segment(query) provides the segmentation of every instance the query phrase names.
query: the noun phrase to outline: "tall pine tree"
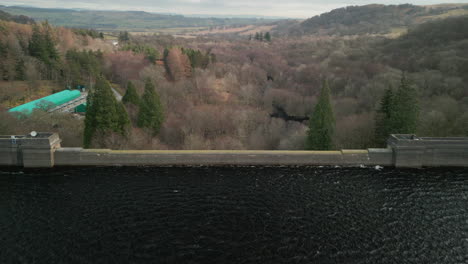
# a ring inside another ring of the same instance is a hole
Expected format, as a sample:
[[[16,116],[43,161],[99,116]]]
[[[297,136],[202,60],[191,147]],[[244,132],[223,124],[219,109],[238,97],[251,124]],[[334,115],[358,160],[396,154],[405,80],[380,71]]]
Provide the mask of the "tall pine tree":
[[[256,32],[255,36],[255,40],[260,40],[260,33],[258,32]]]
[[[48,60],[47,50],[45,40],[41,31],[40,27],[37,25],[33,25],[33,31],[31,39],[30,39],[28,48],[31,56],[35,57],[44,62]]]
[[[58,50],[56,48],[56,41],[54,40],[52,27],[50,25],[46,20],[42,25],[44,32],[44,38],[45,46],[47,53],[47,55],[51,63],[55,62],[60,58]]]
[[[41,27],[34,25],[33,28],[33,33],[28,47],[30,55],[37,58],[41,61],[48,66],[56,66],[56,64],[59,59],[59,54],[55,46],[55,42],[52,35],[52,29],[47,21],[42,23]]]
[[[131,123],[128,114],[124,105],[116,100],[116,104],[117,122],[117,130],[113,131],[123,136],[127,136],[128,129]]]
[[[127,128],[130,123],[127,113],[123,105],[116,100],[110,86],[109,82],[103,77],[99,76],[96,81],[95,87],[88,96],[87,101],[87,108],[85,121],[84,138],[84,148],[90,148],[93,144],[93,139],[100,139],[104,138],[113,132],[117,133],[123,136],[126,135]]]
[[[310,150],[329,150],[333,148],[333,139],[335,123],[335,120],[331,103],[330,92],[328,81],[325,80],[322,87],[320,96],[318,102],[310,119],[309,124],[309,129],[307,135],[306,149]]]
[[[155,90],[154,83],[148,78],[145,85],[145,90],[141,101],[139,114],[138,115],[138,126],[140,127],[149,129],[153,135],[157,135],[159,132],[161,127],[164,120],[164,113],[162,105],[158,94]]]
[[[376,113],[375,138],[375,142],[377,146],[382,147],[386,145],[386,141],[389,135],[391,130],[391,126],[390,122],[393,111],[394,96],[391,86],[385,92],[383,98],[381,99],[380,106]]]
[[[119,34],[119,41],[123,42],[131,40],[130,39],[130,37],[128,32],[126,31],[121,31]]]
[[[384,95],[381,101],[379,110],[377,112],[376,121],[375,138],[377,146],[384,146],[386,141],[390,134],[414,134],[417,128],[419,116],[419,109],[416,89],[411,84],[404,74],[403,75],[399,87],[395,94],[390,88],[386,90]]]
[[[403,73],[400,85],[395,95],[393,105],[393,112],[390,118],[390,133],[399,134],[411,134],[415,133],[417,128],[419,116],[419,112],[418,97],[417,92],[413,85],[409,81]]]
[[[140,104],[140,99],[136,90],[135,87],[131,81],[129,81],[127,85],[127,89],[125,95],[123,96],[122,101],[125,104],[132,104],[136,106],[139,106]]]

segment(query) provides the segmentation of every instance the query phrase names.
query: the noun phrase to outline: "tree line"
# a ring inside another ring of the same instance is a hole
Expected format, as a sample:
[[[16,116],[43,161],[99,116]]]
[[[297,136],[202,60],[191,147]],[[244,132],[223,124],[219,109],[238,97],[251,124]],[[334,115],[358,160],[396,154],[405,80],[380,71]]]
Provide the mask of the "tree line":
[[[78,28],[74,28],[73,31],[76,34],[78,34],[82,36],[89,36],[92,38],[97,38],[104,39],[104,33],[102,32],[100,32],[94,29],[88,29]]]
[[[254,40],[262,42],[263,41],[271,42],[272,38],[270,32],[262,33],[264,32],[256,32],[254,36],[252,35],[253,34],[249,35],[249,41]]]
[[[432,23],[396,39],[367,36],[352,38],[279,38],[267,45],[262,42],[225,38],[208,38],[185,39],[166,36],[131,36],[131,41],[122,44],[146,46],[162,51],[166,47],[173,47],[165,52],[168,71],[161,66],[150,63],[146,55],[132,50],[115,50],[112,44],[86,36],[89,42],[99,44],[95,46],[85,46],[82,36],[69,35],[69,30],[58,28],[51,30],[51,40],[57,43],[59,69],[52,71],[51,78],[46,77],[48,69],[38,58],[29,56],[29,44],[32,34],[32,26],[0,22],[0,27],[8,28],[8,33],[1,31],[0,43],[5,47],[0,67],[5,67],[8,82],[1,82],[0,98],[7,108],[33,99],[28,97],[10,103],[8,96],[26,95],[20,87],[27,84],[33,87],[54,85],[58,89],[84,84],[92,89],[97,76],[103,76],[119,89],[131,81],[141,101],[147,77],[155,84],[164,109],[164,121],[155,138],[149,129],[139,127],[138,118],[141,103],[124,104],[130,122],[128,136],[118,143],[119,133],[109,130],[115,141],[108,148],[151,149],[284,149],[325,148],[348,149],[384,146],[387,134],[398,130],[387,127],[400,127],[407,122],[398,121],[402,95],[398,95],[402,69],[409,84],[417,90],[419,99],[418,127],[416,133],[421,136],[468,136],[468,103],[466,65],[466,19],[451,19]],[[328,120],[335,121],[321,129],[316,129],[310,124],[272,117],[276,104],[290,116],[302,117],[313,113],[319,104],[323,75],[328,77],[331,111],[321,120],[316,113],[314,124]],[[28,122],[48,131],[59,131],[82,143],[82,129],[54,128],[70,124],[50,122],[50,126],[38,126],[33,117]],[[322,135],[325,130],[331,137],[331,146],[310,146],[315,144],[307,142],[308,134]],[[41,75],[38,82],[10,82],[11,76],[22,75],[29,81],[35,68]],[[29,93],[39,97],[52,91],[38,89]],[[207,52],[216,55],[216,60],[206,65]],[[380,105],[378,100],[388,93],[386,101],[390,107]],[[438,32],[451,31],[440,38],[435,37]],[[125,143],[134,139],[142,139],[134,144]],[[100,49],[104,48],[104,52],[90,51]],[[419,41],[422,37],[432,41]],[[150,137],[154,145],[147,143]]]
[[[164,112],[159,95],[156,91],[153,82],[149,79],[146,80],[144,92],[141,99],[132,82],[128,83],[125,95],[123,97],[121,102],[117,101],[111,89],[111,85],[103,76],[99,76],[93,89],[89,94],[87,100],[87,107],[85,120],[84,137],[83,145],[85,148],[98,147],[102,148],[111,145],[122,145],[131,137],[132,127],[138,127],[143,129],[153,137],[159,134],[164,118]],[[129,116],[127,108],[136,108],[138,113],[136,119],[136,123],[131,124],[134,119]]]
[[[138,54],[144,54],[147,59],[152,63],[154,64],[157,59],[160,59],[160,53],[153,47],[146,45],[145,45],[129,43],[122,46],[121,50],[127,51],[131,51]]]
[[[82,75],[97,74],[100,62],[102,63],[103,53],[99,51],[95,52],[91,51],[79,51],[76,49],[71,49],[67,50],[63,53],[57,49],[58,40],[59,36],[54,28],[46,21],[40,24],[35,24],[31,25],[32,33],[29,39],[24,36],[19,36],[7,35],[10,41],[0,41],[0,56],[7,58],[0,63],[0,72],[3,80],[14,81],[12,80],[24,81],[35,72],[40,76],[33,76],[37,79],[52,80],[61,81],[68,86],[71,82],[75,84],[83,79]],[[88,35],[93,30],[79,30],[79,35]],[[78,30],[72,30],[73,33]],[[33,58],[32,62],[30,58]]]
[[[134,126],[145,129],[152,136],[158,135],[164,121],[164,110],[159,95],[156,91],[153,83],[150,79],[146,80],[144,92],[140,98],[132,82],[129,82],[121,103],[116,100],[112,92],[110,84],[103,76],[97,78],[95,87],[88,97],[84,136],[84,148],[105,147],[108,143],[107,139],[113,134],[119,136],[118,140],[123,141],[128,139],[131,122],[125,106],[138,108],[138,112]],[[385,147],[389,134],[412,134],[416,132],[419,115],[419,109],[416,90],[404,74],[399,85],[395,92],[390,86],[381,100],[376,118],[375,135],[375,141],[378,146]],[[306,144],[304,148],[310,150],[330,150],[334,149],[335,118],[332,105],[330,88],[327,79],[323,83],[319,97],[309,121]]]
[[[376,146],[382,147],[386,147],[386,142],[390,134],[414,134],[417,128],[419,116],[419,109],[417,97],[417,91],[403,73],[399,87],[394,91],[390,86],[385,92],[385,94],[381,100],[379,109],[378,109],[375,124],[375,140]],[[306,149],[313,150],[330,150],[334,149],[333,142],[333,138],[335,130],[335,120],[328,81],[324,81],[319,98],[309,122],[309,128],[307,134]]]

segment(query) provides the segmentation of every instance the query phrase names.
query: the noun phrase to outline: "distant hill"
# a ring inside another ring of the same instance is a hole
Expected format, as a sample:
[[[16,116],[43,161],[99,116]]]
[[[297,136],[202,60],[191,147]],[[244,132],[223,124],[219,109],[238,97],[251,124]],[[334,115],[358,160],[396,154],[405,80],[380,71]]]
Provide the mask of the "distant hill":
[[[444,46],[450,43],[462,40],[468,40],[468,16],[463,16],[459,17],[452,17],[442,20],[427,22],[411,30],[399,39],[389,41],[391,44],[398,46],[398,49],[410,49],[414,50],[421,49],[425,47],[433,47]]]
[[[417,6],[408,4],[400,5],[374,5],[356,6],[352,6],[336,9],[318,16],[313,17],[302,22],[295,24],[283,29],[290,35],[308,35],[312,34],[321,35],[340,35],[381,34],[386,34],[396,30],[404,30],[412,26],[436,19],[444,18],[454,16],[468,15],[468,4],[435,5],[431,6]]]
[[[12,6],[8,7],[4,6],[0,6],[0,10],[16,15],[25,15],[33,18],[38,21],[48,20],[52,25],[81,28],[91,28],[103,31],[117,31],[121,30],[136,31],[149,31],[157,29],[174,28],[188,28],[242,25],[259,24],[273,21],[273,20],[253,18],[203,18],[187,17],[179,15],[158,14],[139,11],[97,11],[85,10],[63,9],[47,9],[41,8]]]
[[[15,16],[8,13],[0,10],[0,20],[9,21],[11,21],[22,24],[33,24],[36,22],[32,18],[22,15]]]
[[[378,61],[385,61],[392,66],[412,72],[424,68],[434,70],[438,70],[449,76],[463,76],[464,82],[468,81],[468,54],[467,50],[468,44],[468,16],[462,16],[460,17],[451,17],[444,19],[432,21],[422,24],[412,29],[406,34],[396,39],[391,39],[385,40],[383,44],[379,49],[380,57],[374,59]]]

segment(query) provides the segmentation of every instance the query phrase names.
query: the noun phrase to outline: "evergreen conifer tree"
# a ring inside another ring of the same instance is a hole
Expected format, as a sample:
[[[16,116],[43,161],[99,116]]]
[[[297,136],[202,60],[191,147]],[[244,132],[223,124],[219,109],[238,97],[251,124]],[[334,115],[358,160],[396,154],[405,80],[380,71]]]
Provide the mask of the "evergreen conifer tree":
[[[131,124],[130,119],[126,110],[123,104],[123,103],[116,101],[117,122],[117,128],[115,132],[116,132],[124,136],[128,135],[127,134],[127,129],[130,125]]]
[[[140,104],[140,99],[134,86],[132,82],[129,81],[127,85],[127,89],[125,94],[122,99],[122,102],[125,104],[134,104],[135,106],[139,106]]]
[[[124,136],[126,133],[126,129],[130,122],[127,114],[123,105],[116,100],[110,86],[109,82],[103,77],[99,76],[96,81],[95,87],[88,96],[87,101],[87,108],[85,121],[84,138],[84,147],[87,148],[91,147],[94,138],[99,136],[104,137],[110,133],[115,132]]]
[[[380,107],[377,111],[376,115],[375,136],[375,142],[377,146],[381,147],[385,146],[386,141],[389,135],[391,130],[390,123],[393,110],[394,95],[392,90],[390,86],[385,92],[383,97],[380,103]]]
[[[138,116],[138,126],[140,127],[149,129],[153,135],[157,135],[159,132],[164,119],[164,113],[160,99],[158,94],[155,90],[154,85],[150,79],[147,79],[145,86],[145,91],[141,100],[140,109]]]
[[[395,94],[390,88],[386,90],[384,96],[381,101],[380,108],[377,112],[376,118],[375,139],[377,146],[384,146],[387,139],[390,134],[414,134],[417,128],[419,116],[419,109],[416,90],[409,82],[404,74],[403,75],[400,85]]]
[[[163,59],[166,60],[169,54],[169,48],[166,47],[163,52]]]
[[[119,34],[119,41],[123,42],[131,40],[130,39],[130,37],[128,31],[121,31]]]
[[[270,32],[266,32],[265,37],[264,37],[266,41],[271,42],[271,37]]]
[[[52,29],[48,21],[45,21],[42,26],[43,26],[44,32],[44,38],[45,46],[48,58],[51,63],[57,61],[59,58],[59,53],[56,48],[55,46],[56,44],[54,39],[53,38],[52,33]]]
[[[403,73],[400,85],[394,97],[389,124],[389,133],[398,134],[412,134],[416,132],[418,122],[419,114],[419,109],[417,97],[417,92],[413,85],[409,81]]]
[[[28,47],[30,55],[39,59],[44,62],[47,58],[47,50],[44,38],[38,25],[33,25],[33,33],[31,38],[29,42],[29,47]]]
[[[15,69],[16,73],[16,75],[15,79],[18,80],[24,81],[25,79],[26,74],[25,71],[25,65],[24,60],[20,58],[21,59],[18,59]]]
[[[321,92],[318,102],[310,119],[308,132],[306,146],[308,150],[329,150],[333,148],[333,136],[334,132],[335,122],[333,111],[331,103],[330,92],[328,81],[324,81]]]
[[[55,42],[52,36],[52,30],[50,26],[47,21],[42,24],[42,31],[39,26],[35,25],[33,27],[33,33],[28,47],[30,55],[37,58],[47,65],[50,66],[55,66],[55,65],[59,59],[59,53],[55,46]]]

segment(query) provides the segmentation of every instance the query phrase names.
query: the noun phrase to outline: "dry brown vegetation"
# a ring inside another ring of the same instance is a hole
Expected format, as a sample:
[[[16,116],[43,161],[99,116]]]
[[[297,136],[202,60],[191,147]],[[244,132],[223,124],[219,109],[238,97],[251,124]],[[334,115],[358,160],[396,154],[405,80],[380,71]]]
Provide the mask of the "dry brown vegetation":
[[[57,83],[50,81],[44,81],[36,81],[33,83],[25,81],[0,81],[0,98],[2,107],[10,108],[38,99],[51,94],[55,91],[63,90]]]
[[[187,55],[183,54],[181,48],[173,48],[169,50],[169,53],[166,59],[167,71],[169,78],[174,81],[178,81],[184,78],[188,78],[192,75],[192,70],[189,59]]]
[[[165,110],[165,121],[158,137],[153,137],[135,125],[139,106],[126,106],[133,125],[128,138],[113,136],[107,139],[105,145],[112,148],[143,149],[303,149],[307,130],[307,123],[292,122],[269,116],[275,111],[273,105],[282,107],[290,116],[307,116],[312,113],[323,79],[329,79],[336,121],[335,148],[364,148],[374,146],[374,115],[380,99],[386,87],[398,85],[403,70],[408,71],[408,76],[419,91],[421,104],[421,120],[418,133],[423,136],[458,136],[468,133],[468,90],[466,86],[467,77],[459,74],[464,64],[460,54],[443,52],[443,48],[425,51],[420,48],[406,56],[400,52],[405,49],[395,45],[401,45],[398,38],[390,42],[377,36],[355,37],[306,36],[295,38],[276,37],[271,43],[247,40],[246,36],[216,36],[187,39],[152,35],[131,36],[131,44],[150,46],[163,54],[165,48],[170,48],[163,65],[151,62],[142,54],[114,49],[110,44],[102,40],[77,36],[65,29],[57,28],[58,47],[61,52],[74,48],[96,50],[103,46],[102,71],[106,78],[120,86],[122,95],[129,80],[133,82],[139,95],[143,94],[145,79],[150,78],[155,85]],[[3,127],[3,133],[21,133],[34,128],[60,132],[67,139],[65,145],[76,146],[81,138],[82,120],[59,116],[40,117],[37,113],[29,124],[10,129]],[[189,48],[216,55],[216,59],[205,68],[199,67],[192,68],[190,60],[180,47]],[[28,89],[26,84],[33,81],[42,83],[44,78],[39,74],[21,83],[9,81],[0,83],[1,88],[11,94],[20,94]],[[30,34],[26,26],[13,26],[12,31],[21,32],[26,40]],[[25,41],[9,36],[10,43]],[[11,118],[4,115],[5,123],[12,124]],[[38,90],[34,90],[32,97],[42,95]],[[39,71],[40,66],[35,65],[30,72]],[[455,43],[452,48],[462,47]]]

